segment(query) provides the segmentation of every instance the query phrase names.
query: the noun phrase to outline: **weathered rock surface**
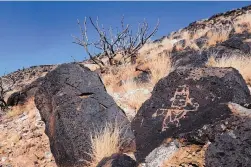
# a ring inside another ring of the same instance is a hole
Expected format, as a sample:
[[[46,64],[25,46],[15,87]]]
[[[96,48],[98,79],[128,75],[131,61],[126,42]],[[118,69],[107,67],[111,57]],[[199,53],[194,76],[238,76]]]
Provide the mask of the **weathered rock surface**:
[[[35,102],[46,125],[46,129],[45,131],[50,140],[51,150],[58,166],[83,166],[90,158],[87,153],[91,153],[90,140],[90,135],[94,133],[95,130],[104,128],[107,123],[119,123],[123,128],[124,126],[127,133],[122,136],[130,141],[133,140],[133,134],[129,127],[127,126],[129,122],[122,110],[117,106],[111,96],[107,94],[103,84],[98,75],[85,67],[75,64],[63,64],[51,72],[46,75],[41,86],[39,88],[35,97]]]
[[[135,167],[137,166],[136,161],[131,158],[130,156],[123,154],[115,154],[110,157],[107,157],[102,160],[97,166],[98,167]]]
[[[173,142],[172,142],[168,144],[164,144],[156,148],[145,158],[145,163],[141,166],[146,167],[162,167],[165,161],[174,155],[178,150],[178,146]]]
[[[187,50],[181,51],[180,52],[176,52],[172,54],[172,63],[174,67],[200,67],[204,66],[208,59],[207,53],[203,52],[203,53],[190,49]]]
[[[206,166],[223,166],[221,167],[238,166],[247,167],[251,166],[251,149],[250,151],[251,145],[251,122],[250,118],[241,123],[240,119],[238,125],[237,123],[237,128],[231,131],[226,132],[222,134],[218,134],[216,137],[214,142],[210,144],[206,153]]]
[[[160,80],[156,85],[152,93],[151,98],[144,103],[138,112],[132,123],[132,127],[135,133],[137,149],[136,156],[137,160],[142,161],[154,148],[158,147],[165,138],[172,137],[185,133],[199,129],[208,124],[212,124],[217,121],[226,119],[230,116],[231,112],[227,105],[229,101],[241,104],[250,103],[250,93],[242,77],[237,70],[230,68],[180,68],[171,73],[166,77]]]
[[[231,111],[233,112],[233,116],[219,123],[214,127],[206,128],[212,130],[215,135],[212,137],[211,142],[206,152],[205,159],[206,166],[220,166],[224,167],[233,166],[238,166],[247,167],[251,166],[251,150],[250,152],[251,146],[251,109],[247,109],[238,105],[239,104],[229,103]]]

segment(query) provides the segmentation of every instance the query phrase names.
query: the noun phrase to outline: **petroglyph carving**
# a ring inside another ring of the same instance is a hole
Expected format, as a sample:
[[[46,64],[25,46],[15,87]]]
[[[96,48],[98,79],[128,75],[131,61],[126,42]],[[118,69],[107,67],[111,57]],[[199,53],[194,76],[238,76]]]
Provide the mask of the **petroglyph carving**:
[[[192,98],[190,98],[190,96],[189,87],[186,85],[182,85],[184,86],[179,86],[176,90],[174,94],[174,97],[169,100],[172,101],[171,107],[166,109],[163,109],[161,108],[156,111],[156,115],[158,116],[163,115],[161,116],[165,116],[162,125],[162,131],[164,131],[169,128],[169,125],[172,124],[176,125],[176,127],[180,126],[180,119],[185,118],[186,114],[191,111],[197,111],[199,106],[200,105],[196,102],[192,102],[195,100]]]

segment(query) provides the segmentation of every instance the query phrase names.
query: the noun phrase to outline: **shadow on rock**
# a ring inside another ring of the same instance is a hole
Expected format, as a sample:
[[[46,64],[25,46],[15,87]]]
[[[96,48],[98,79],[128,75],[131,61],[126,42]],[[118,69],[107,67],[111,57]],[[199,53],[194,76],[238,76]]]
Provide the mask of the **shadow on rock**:
[[[123,154],[113,154],[112,156],[108,157],[102,159],[101,162],[96,166],[99,167],[136,167],[136,161],[131,158],[130,156]]]

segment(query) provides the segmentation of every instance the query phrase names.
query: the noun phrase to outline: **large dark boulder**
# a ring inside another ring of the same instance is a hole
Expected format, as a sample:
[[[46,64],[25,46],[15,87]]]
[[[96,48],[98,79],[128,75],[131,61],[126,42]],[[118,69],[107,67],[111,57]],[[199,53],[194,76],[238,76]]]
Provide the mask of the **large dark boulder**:
[[[121,145],[126,145],[132,141],[134,137],[132,132],[129,126],[129,122],[124,113],[116,104],[110,95],[108,95],[102,82],[98,75],[87,68],[76,64],[63,64],[47,74],[44,79],[41,85],[38,89],[35,96],[35,103],[46,126],[45,133],[49,136],[51,150],[55,158],[57,165],[61,167],[68,167],[72,166],[76,167],[81,166],[85,166],[85,162],[90,160],[89,153],[92,153],[90,138],[97,130],[101,130],[105,127],[107,123],[118,124],[125,128],[121,133],[126,142]]]
[[[136,139],[136,144],[137,148],[136,157],[138,161],[143,161],[144,159],[152,150],[160,145],[165,138],[178,136],[180,134],[187,133],[194,130],[202,128],[205,124],[212,124],[217,121],[230,117],[231,112],[227,106],[228,102],[233,102],[241,104],[250,103],[250,93],[242,77],[237,70],[230,68],[179,68],[174,71],[157,83],[152,93],[151,98],[146,101],[139,110],[136,116],[132,122],[132,126]]]

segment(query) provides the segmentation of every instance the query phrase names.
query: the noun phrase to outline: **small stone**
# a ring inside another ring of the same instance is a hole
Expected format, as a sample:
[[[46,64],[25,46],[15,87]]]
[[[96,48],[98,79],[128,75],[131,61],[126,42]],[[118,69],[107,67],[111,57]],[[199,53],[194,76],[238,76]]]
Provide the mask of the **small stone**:
[[[7,159],[7,157],[2,157],[1,160],[3,162],[5,162]]]
[[[45,151],[44,156],[46,159],[51,159],[52,155],[52,153],[50,152],[46,152]]]

